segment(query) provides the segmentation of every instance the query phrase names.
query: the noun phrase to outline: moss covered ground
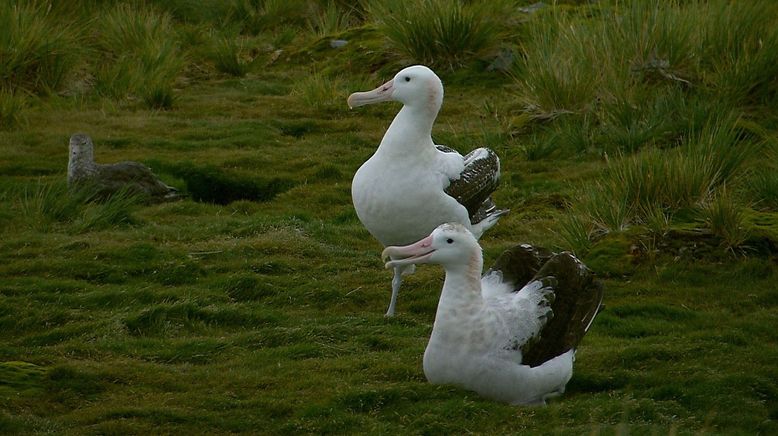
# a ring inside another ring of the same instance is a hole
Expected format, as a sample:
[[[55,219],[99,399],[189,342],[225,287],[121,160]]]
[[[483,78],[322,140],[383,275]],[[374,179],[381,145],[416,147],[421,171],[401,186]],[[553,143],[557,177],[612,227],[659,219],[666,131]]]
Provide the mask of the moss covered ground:
[[[347,94],[381,84],[405,63],[401,58],[375,56],[385,47],[374,29],[359,27],[338,35],[350,41],[345,51],[329,48],[330,37],[295,41],[280,54],[269,51],[258,55],[244,78],[208,71],[196,80],[176,82],[174,106],[168,110],[150,109],[136,102],[54,95],[29,105],[22,124],[0,133],[0,433],[86,433],[113,434],[250,432],[264,434],[334,433],[393,434],[775,434],[778,430],[778,217],[771,207],[748,207],[744,221],[750,233],[745,244],[731,248],[705,229],[697,214],[680,211],[665,233],[658,234],[638,225],[597,236],[580,255],[605,284],[605,306],[578,351],[575,374],[565,395],[542,407],[517,407],[490,402],[459,388],[427,384],[420,363],[431,328],[443,273],[439,267],[423,266],[403,284],[396,318],[383,317],[390,294],[390,272],[383,269],[379,245],[360,224],[351,205],[350,180],[359,165],[371,155],[399,105],[389,104],[348,111]],[[494,200],[511,211],[482,240],[486,266],[513,243],[531,243],[558,249],[571,249],[558,226],[585,185],[595,181],[610,165],[602,153],[556,153],[534,159],[526,152],[554,136],[542,126],[526,130],[527,116],[509,110],[517,88],[511,76],[476,68],[438,71],[446,84],[446,98],[432,136],[463,153],[487,144],[502,158],[503,180]],[[85,131],[94,139],[97,161],[141,160],[189,197],[170,203],[69,203],[64,188],[70,134]],[[766,138],[775,141],[775,124],[765,123]]]

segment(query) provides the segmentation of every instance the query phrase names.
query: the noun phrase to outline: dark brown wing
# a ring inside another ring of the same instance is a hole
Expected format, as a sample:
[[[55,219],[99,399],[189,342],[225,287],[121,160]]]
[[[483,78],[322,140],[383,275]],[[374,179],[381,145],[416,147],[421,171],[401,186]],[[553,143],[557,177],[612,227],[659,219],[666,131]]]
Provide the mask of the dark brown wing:
[[[526,285],[537,273],[553,254],[552,252],[540,247],[534,247],[528,244],[521,244],[505,250],[497,259],[486,275],[499,271],[502,277],[503,282],[510,283],[515,291],[518,291]]]
[[[459,179],[451,181],[445,192],[467,208],[472,224],[477,223],[497,211],[496,207],[490,197],[499,184],[500,172],[500,165],[498,156],[492,150],[485,148],[478,148],[464,156],[465,167]],[[446,146],[438,145],[438,150],[447,153],[456,151]]]
[[[602,303],[603,293],[601,283],[595,281],[591,272],[572,253],[564,252],[550,257],[537,272],[532,279],[556,278],[555,297],[551,307],[553,316],[544,327],[536,340],[529,342],[522,347],[523,365],[537,366],[577,346],[590,326]],[[521,274],[526,274],[527,271],[519,270]]]

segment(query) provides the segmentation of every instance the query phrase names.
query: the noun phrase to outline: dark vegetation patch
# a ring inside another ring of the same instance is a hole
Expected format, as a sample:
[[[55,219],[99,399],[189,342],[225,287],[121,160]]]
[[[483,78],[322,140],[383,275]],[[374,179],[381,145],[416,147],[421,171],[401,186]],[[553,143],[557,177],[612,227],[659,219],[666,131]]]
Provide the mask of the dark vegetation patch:
[[[320,121],[309,119],[299,119],[297,120],[278,120],[274,122],[274,126],[280,130],[283,135],[290,136],[296,138],[301,138],[308,134],[321,132],[322,128]]]
[[[590,393],[607,392],[622,389],[630,383],[630,378],[626,371],[618,370],[605,373],[582,371],[577,371],[567,386],[567,389],[572,392]]]
[[[314,174],[315,178],[319,180],[341,180],[346,177],[338,167],[334,165],[330,164],[326,164],[319,167]]]
[[[84,399],[92,399],[99,394],[105,391],[110,383],[110,379],[105,378],[110,376],[101,374],[93,371],[66,364],[52,367],[46,374],[45,386],[47,391],[52,395],[64,402],[75,402]]]
[[[193,200],[225,205],[234,201],[247,200],[264,202],[272,200],[275,196],[292,188],[296,184],[288,179],[273,177],[269,178],[251,177],[232,173],[210,165],[199,166],[189,162],[183,162],[174,164],[157,164],[163,171],[172,174],[186,182],[187,192]]]
[[[70,329],[80,329],[84,327],[79,324],[85,319],[77,311],[51,304],[30,306],[23,309],[12,310],[14,300],[8,299],[0,304],[0,328],[12,335],[11,338],[19,338],[22,334],[30,332],[36,332],[45,336],[46,331],[39,331],[41,325],[46,325],[48,329],[54,329],[58,327],[64,327],[71,323]]]
[[[697,313],[685,308],[679,307],[675,307],[666,305],[646,303],[647,304],[630,304],[609,308],[608,311],[620,318],[634,318],[638,317],[671,321],[683,321],[692,320],[698,317]]]
[[[153,425],[159,425],[182,424],[191,422],[192,418],[189,413],[169,409],[147,408],[137,407],[139,408],[125,408],[108,413],[101,417],[105,420],[110,421],[116,420],[117,421],[136,420],[147,421]]]
[[[26,395],[32,393],[39,393],[43,386],[43,382],[48,368],[31,363],[20,361],[8,361],[0,363],[0,395],[4,396],[13,393],[20,395]]]
[[[239,275],[230,277],[217,285],[224,290],[225,294],[233,300],[238,302],[253,301],[261,301],[268,297],[276,296],[280,290],[266,279],[261,276],[251,275]]]
[[[0,174],[8,176],[44,176],[56,174],[60,172],[62,168],[37,166],[34,164],[12,164],[10,165],[0,166]]]
[[[167,364],[191,364],[200,365],[212,363],[226,354],[230,345],[223,340],[212,338],[185,338],[170,340],[144,336],[116,342],[111,348],[114,353],[158,363]],[[178,390],[186,390],[183,386]]]
[[[130,333],[136,336],[174,336],[180,333],[190,333],[206,331],[211,327],[220,328],[254,328],[267,324],[273,324],[282,319],[277,313],[259,309],[252,309],[240,306],[231,306],[222,307],[202,306],[193,302],[184,302],[171,304],[158,304],[143,310],[138,314],[125,318],[124,323]]]
[[[52,346],[67,341],[82,338],[86,338],[92,335],[99,326],[99,323],[80,323],[76,324],[67,324],[55,327],[53,326],[44,332],[37,334],[28,335],[24,337],[24,342],[31,345],[38,346]]]
[[[414,434],[512,433],[617,434],[777,434],[776,377],[776,219],[776,5],[769,1],[644,2],[640,1],[548,2],[415,0],[358,2],[304,0],[83,2],[0,2],[0,76],[0,184],[0,357],[0,433],[200,434],[224,432]],[[480,240],[488,263],[518,241],[577,252],[605,283],[605,307],[579,349],[574,374],[565,394],[544,407],[523,408],[487,401],[464,389],[428,384],[421,366],[444,274],[437,266],[422,267],[402,285],[397,318],[384,319],[392,274],[381,267],[380,247],[358,220],[349,198],[350,179],[360,164],[372,154],[399,103],[346,109],[349,92],[371,89],[390,79],[401,66],[430,61],[446,86],[446,100],[433,130],[434,139],[465,152],[483,144],[495,148],[502,160],[503,184],[494,196],[498,205],[513,210]],[[142,156],[157,174],[190,195],[176,203],[85,202],[66,191],[66,136],[80,130],[96,137],[98,163]]]

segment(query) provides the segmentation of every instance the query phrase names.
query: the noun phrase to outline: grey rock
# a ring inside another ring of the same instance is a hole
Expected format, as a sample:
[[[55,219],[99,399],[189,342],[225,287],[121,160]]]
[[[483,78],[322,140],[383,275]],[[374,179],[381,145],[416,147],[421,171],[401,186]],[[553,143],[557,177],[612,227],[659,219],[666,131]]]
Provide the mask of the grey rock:
[[[330,47],[336,49],[341,48],[347,45],[349,41],[345,40],[341,40],[340,39],[336,40],[331,40],[330,43]]]

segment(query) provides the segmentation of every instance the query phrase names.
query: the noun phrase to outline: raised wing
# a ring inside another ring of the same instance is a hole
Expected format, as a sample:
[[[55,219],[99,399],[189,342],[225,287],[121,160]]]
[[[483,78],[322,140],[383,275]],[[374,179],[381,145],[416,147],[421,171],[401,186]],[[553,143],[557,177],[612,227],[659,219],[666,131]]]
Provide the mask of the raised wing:
[[[549,287],[554,296],[548,300],[549,316],[539,325],[536,316],[541,316],[544,312],[546,302],[541,301],[538,314],[524,320],[517,320],[514,325],[519,333],[517,337],[526,341],[518,344],[522,353],[522,363],[531,366],[537,366],[577,346],[590,326],[600,307],[603,296],[601,284],[595,281],[592,274],[575,256],[568,252],[556,254],[548,250],[526,244],[521,244],[508,249],[501,254],[482,280],[482,292],[485,299],[504,300],[510,293],[522,300],[521,295],[530,292],[537,292],[538,286]],[[530,295],[525,295],[527,299],[537,298]]]
[[[495,190],[499,184],[500,174],[500,165],[498,156],[492,150],[485,148],[478,148],[464,156],[464,169],[459,178],[451,181],[445,192],[467,208],[472,224],[477,223],[498,211],[490,196]],[[437,145],[438,150],[445,153],[452,153],[457,151],[442,145]]]
[[[547,260],[554,254],[550,251],[539,247],[535,247],[528,244],[520,244],[505,250],[497,259],[494,264],[484,275],[482,279],[482,294],[484,298],[488,298],[503,294],[518,292],[523,287],[529,283]]]
[[[569,252],[564,252],[552,256],[535,275],[535,280],[553,276],[557,280],[554,289],[554,299],[550,306],[554,316],[545,325],[536,339],[528,342],[522,347],[523,365],[537,366],[576,347],[581,341],[599,310],[602,302],[603,294],[601,283],[597,282],[588,268]]]

